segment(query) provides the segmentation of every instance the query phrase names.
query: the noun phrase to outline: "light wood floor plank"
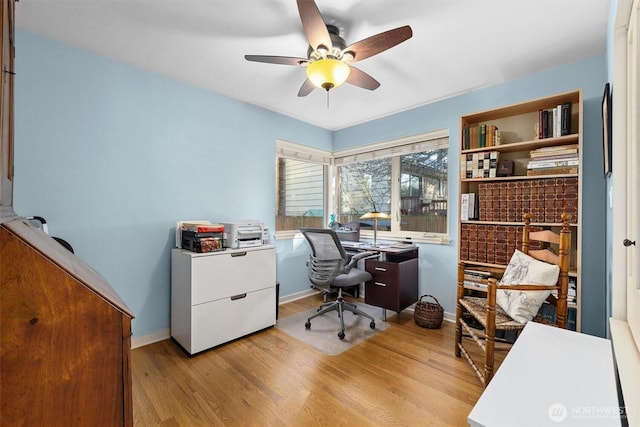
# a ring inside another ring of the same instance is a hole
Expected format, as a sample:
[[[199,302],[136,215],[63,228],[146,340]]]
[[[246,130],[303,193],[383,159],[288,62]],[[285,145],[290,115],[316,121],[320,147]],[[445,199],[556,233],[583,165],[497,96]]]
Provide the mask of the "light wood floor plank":
[[[465,360],[454,356],[454,326],[446,321],[440,329],[424,329],[416,325],[410,312],[396,313],[388,312],[389,328],[340,355],[329,357],[273,327],[192,357],[187,356],[173,341],[168,340],[132,350],[134,422],[136,426],[311,426],[337,425],[380,426],[466,426],[466,418],[482,391],[479,382]],[[285,317],[322,304],[321,296],[313,296],[280,306],[280,317]]]

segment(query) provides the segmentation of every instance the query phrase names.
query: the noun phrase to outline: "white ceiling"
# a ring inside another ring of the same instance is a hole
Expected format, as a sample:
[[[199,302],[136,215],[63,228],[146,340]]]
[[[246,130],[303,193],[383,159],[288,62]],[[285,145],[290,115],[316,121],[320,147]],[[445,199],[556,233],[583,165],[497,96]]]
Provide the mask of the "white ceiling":
[[[329,109],[325,92],[317,89],[307,97],[297,98],[297,92],[305,78],[305,68],[245,61],[244,54],[306,57],[307,45],[295,0],[20,0],[16,7],[16,26],[29,31],[256,105],[332,130],[336,130],[557,66],[604,53],[610,0],[315,0],[326,22],[338,26],[347,44],[399,26],[411,25],[414,37],[400,45],[356,64],[382,84],[376,91],[370,91],[346,84],[330,92]]]

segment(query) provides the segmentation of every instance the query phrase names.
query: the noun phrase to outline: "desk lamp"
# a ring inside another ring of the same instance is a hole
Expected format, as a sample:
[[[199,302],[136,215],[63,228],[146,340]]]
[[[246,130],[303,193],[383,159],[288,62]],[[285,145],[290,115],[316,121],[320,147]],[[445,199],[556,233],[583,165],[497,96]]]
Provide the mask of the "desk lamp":
[[[374,223],[374,238],[373,247],[377,247],[377,232],[378,220],[381,219],[390,219],[391,217],[387,214],[380,212],[376,211],[372,211],[361,216],[360,219],[373,219]]]

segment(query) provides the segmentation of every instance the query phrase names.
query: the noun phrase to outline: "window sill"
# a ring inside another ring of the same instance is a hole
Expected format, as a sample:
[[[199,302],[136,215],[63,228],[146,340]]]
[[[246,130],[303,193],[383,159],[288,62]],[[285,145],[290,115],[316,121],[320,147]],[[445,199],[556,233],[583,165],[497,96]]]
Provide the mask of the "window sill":
[[[415,243],[428,244],[447,245],[451,243],[451,239],[448,235],[427,233],[421,234],[417,233],[410,236],[397,234],[399,235],[382,235],[378,232],[378,240],[380,241],[384,240],[397,241],[409,241]],[[297,230],[290,230],[288,231],[279,231],[275,233],[275,240],[290,240],[296,238],[303,238],[302,234]],[[373,238],[373,234],[362,230],[361,235],[361,239],[372,240]]]
[[[303,238],[303,237],[299,230],[286,230],[284,231],[277,231],[274,235],[275,240],[288,240],[296,238]]]

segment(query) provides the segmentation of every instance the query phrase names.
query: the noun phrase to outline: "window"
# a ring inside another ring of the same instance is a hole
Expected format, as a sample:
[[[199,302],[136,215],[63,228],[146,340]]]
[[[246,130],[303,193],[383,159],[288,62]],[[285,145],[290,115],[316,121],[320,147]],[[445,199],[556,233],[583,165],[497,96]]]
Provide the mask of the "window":
[[[278,237],[290,238],[302,227],[324,227],[329,221],[329,213],[337,213],[337,221],[343,223],[358,221],[365,235],[373,226],[372,222],[361,221],[360,216],[373,210],[389,214],[391,219],[378,221],[378,231],[381,238],[410,239],[423,242],[448,243],[448,131],[444,130],[333,153],[279,140],[276,143],[276,233]]]
[[[276,219],[275,224],[276,232],[290,231],[296,232],[302,227],[322,227],[325,222],[324,216],[325,212],[326,196],[327,166],[330,162],[330,153],[305,147],[283,141],[276,141]]]
[[[428,232],[443,234],[447,234],[447,182],[448,160],[448,148],[436,148],[401,156],[400,157],[400,229],[404,231]]]
[[[358,221],[361,215],[371,211],[379,211],[391,215],[391,220],[378,220],[378,230],[383,237],[398,238],[409,238],[428,241],[448,241],[448,131],[440,131],[358,149],[335,153],[336,175],[338,187],[336,204],[339,222]],[[372,229],[372,224],[361,221],[362,230]]]

